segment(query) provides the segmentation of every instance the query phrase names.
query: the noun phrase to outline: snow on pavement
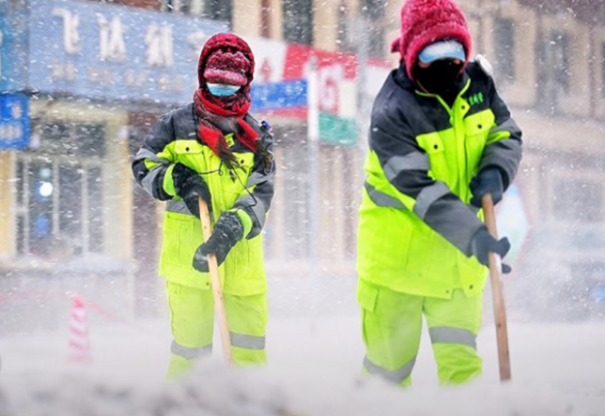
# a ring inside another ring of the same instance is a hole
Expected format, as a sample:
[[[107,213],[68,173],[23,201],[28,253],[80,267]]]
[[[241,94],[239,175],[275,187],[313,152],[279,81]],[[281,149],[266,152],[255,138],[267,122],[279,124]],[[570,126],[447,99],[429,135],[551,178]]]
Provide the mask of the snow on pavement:
[[[271,319],[268,335],[269,366],[261,369],[226,369],[218,356],[201,364],[192,374],[175,383],[166,383],[162,381],[169,357],[170,334],[167,319],[139,321],[134,328],[118,324],[90,324],[94,360],[92,364],[67,364],[67,329],[52,332],[44,331],[0,338],[0,354],[4,363],[0,373],[0,416],[55,415],[68,416],[85,415],[295,415],[466,415],[522,416],[565,415],[605,416],[605,321],[580,324],[544,324],[511,322],[509,327],[514,382],[503,386],[498,383],[494,327],[489,325],[482,329],[477,342],[484,360],[484,378],[466,387],[438,388],[434,364],[428,339],[424,338],[414,374],[414,387],[408,391],[359,375],[363,355],[358,318],[350,314],[336,314],[327,318],[280,316]]]

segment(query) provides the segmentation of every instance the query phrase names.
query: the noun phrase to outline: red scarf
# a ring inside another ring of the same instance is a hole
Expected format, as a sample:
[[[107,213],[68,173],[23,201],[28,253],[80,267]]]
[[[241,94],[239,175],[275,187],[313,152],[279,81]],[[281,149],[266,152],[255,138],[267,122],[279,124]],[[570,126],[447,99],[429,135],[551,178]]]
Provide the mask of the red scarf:
[[[229,165],[236,161],[222,132],[212,121],[222,118],[235,120],[233,133],[236,139],[252,152],[256,153],[258,148],[259,135],[243,118],[246,114],[250,104],[249,98],[247,104],[227,107],[217,105],[214,101],[220,97],[210,96],[215,100],[208,100],[201,88],[194,92],[193,99],[195,112],[198,118],[198,135],[201,141],[209,146],[216,155]]]

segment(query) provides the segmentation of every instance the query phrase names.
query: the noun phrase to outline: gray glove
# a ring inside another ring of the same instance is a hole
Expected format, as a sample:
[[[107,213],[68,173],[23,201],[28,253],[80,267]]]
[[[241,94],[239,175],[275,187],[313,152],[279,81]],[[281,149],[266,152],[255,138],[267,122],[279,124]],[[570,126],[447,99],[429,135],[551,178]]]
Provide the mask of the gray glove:
[[[511,247],[509,240],[505,237],[498,240],[491,236],[485,227],[480,229],[475,234],[471,242],[471,254],[476,257],[479,263],[489,267],[489,252],[493,252],[497,254],[502,258],[508,253]],[[510,266],[502,263],[502,273],[507,274],[511,272],[512,270]]]

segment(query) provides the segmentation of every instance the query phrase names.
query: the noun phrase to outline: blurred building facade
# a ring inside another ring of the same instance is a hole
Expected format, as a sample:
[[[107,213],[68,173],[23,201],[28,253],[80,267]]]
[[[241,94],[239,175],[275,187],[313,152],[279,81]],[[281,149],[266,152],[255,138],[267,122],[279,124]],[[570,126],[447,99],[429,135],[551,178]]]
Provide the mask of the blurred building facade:
[[[605,8],[601,2],[564,0],[555,2],[538,0],[500,1],[477,0],[463,3],[471,17],[476,48],[493,62],[496,82],[524,133],[524,158],[517,182],[525,214],[518,214],[519,223],[526,217],[531,227],[526,238],[519,240],[521,251],[516,262],[517,272],[513,279],[530,302],[544,302],[544,310],[562,305],[569,310],[588,312],[593,302],[600,302],[605,284],[605,220],[603,179],[605,175],[605,150],[602,145],[605,140],[605,38],[601,22],[605,17]]]
[[[4,1],[0,2],[1,54],[0,110],[0,271],[3,299],[36,299],[57,301],[75,291],[99,301],[106,300],[129,312],[139,299],[156,300],[158,228],[155,204],[134,185],[130,168],[131,156],[140,143],[141,137],[162,113],[189,101],[196,85],[195,74],[199,51],[208,35],[230,29],[224,22],[175,16],[116,5],[65,0]],[[15,300],[14,305],[27,305]]]
[[[275,200],[265,234],[268,264],[273,275],[306,274],[319,271],[326,276],[354,276],[357,208],[363,176],[362,167],[371,102],[398,57],[389,54],[390,42],[398,35],[401,1],[353,0],[0,0],[2,93],[19,92],[28,95],[31,136],[28,147],[0,151],[0,272],[14,276],[37,274],[71,274],[126,276],[135,298],[152,298],[160,283],[156,279],[162,207],[132,183],[129,160],[160,115],[188,100],[195,86],[196,55],[210,33],[228,29],[248,39],[257,57],[255,85],[289,82],[306,77],[313,56],[317,60],[323,132],[317,154],[309,153],[306,112],[261,110],[274,127],[278,170]],[[598,24],[605,16],[603,6],[590,1],[488,0],[459,0],[467,14],[476,51],[492,61],[496,82],[526,135],[525,157],[517,183],[528,227],[515,242],[524,247],[516,263],[519,273],[580,275],[597,280],[605,256],[603,194],[602,186],[605,133],[605,30]],[[39,7],[51,7],[39,19],[49,32],[47,36],[27,19]],[[29,27],[28,39],[20,39],[13,34]],[[172,62],[172,56],[186,56],[185,62]],[[87,17],[89,7],[97,11],[96,17]]]
[[[354,275],[357,209],[363,174],[361,168],[364,150],[360,148],[360,127],[366,123],[371,98],[378,90],[390,67],[386,58],[391,34],[387,34],[387,24],[391,24],[391,33],[397,29],[396,18],[387,23],[387,14],[398,14],[396,3],[385,6],[382,1],[330,1],[326,2],[261,0],[243,1],[186,0],[160,1],[121,0],[114,3],[177,15],[215,19],[226,22],[234,32],[244,36],[251,46],[257,59],[256,84],[288,82],[306,77],[310,61],[316,58],[320,85],[321,141],[314,172],[310,172],[309,152],[306,113],[293,111],[255,111],[257,117],[266,117],[274,127],[278,168],[275,198],[265,234],[266,255],[270,270],[277,275],[308,275],[311,271],[310,260],[326,275]],[[138,113],[135,118],[146,120],[131,137],[141,140],[150,125],[150,118]],[[375,76],[360,80],[361,71]],[[366,116],[360,121],[359,113],[364,104]],[[369,38],[356,35],[361,31],[370,34]],[[366,58],[357,56],[362,48]],[[142,242],[150,242],[151,238],[142,238]],[[359,88],[362,81],[367,88]]]

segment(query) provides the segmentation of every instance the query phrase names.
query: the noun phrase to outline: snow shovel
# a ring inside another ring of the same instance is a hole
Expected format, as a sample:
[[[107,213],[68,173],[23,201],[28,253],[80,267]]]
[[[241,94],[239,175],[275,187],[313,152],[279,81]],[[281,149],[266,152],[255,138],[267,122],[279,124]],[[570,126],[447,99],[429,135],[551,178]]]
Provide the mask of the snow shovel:
[[[220,279],[218,264],[215,254],[208,254],[208,263],[212,289],[215,306],[215,311],[217,318],[225,362],[232,365],[233,360],[232,355],[230,337]],[[200,217],[204,239],[207,242],[212,232],[212,228],[208,206],[206,202],[200,196],[199,205]]]
[[[490,278],[492,287],[493,303],[496,327],[497,343],[499,364],[500,382],[511,380],[511,370],[509,349],[507,323],[505,306],[500,275],[502,268],[500,256],[493,252],[489,252],[489,264]],[[486,225],[490,234],[497,240],[498,236],[496,220],[493,201],[491,194],[486,194],[482,200],[482,207],[484,212]]]

